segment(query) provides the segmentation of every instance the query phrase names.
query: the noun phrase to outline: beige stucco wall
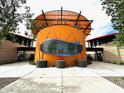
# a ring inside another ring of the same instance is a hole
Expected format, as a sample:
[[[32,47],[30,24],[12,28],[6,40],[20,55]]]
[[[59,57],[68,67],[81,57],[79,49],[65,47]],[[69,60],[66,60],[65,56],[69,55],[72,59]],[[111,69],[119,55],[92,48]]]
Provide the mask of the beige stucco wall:
[[[4,40],[0,41],[0,64],[6,63],[15,62],[17,61],[17,50],[16,45],[12,42],[7,40]]]
[[[105,48],[104,49],[103,56],[103,60],[106,62],[116,62],[121,63],[119,62],[124,62],[124,46],[122,47],[111,45],[105,45],[101,47]]]
[[[124,47],[120,47],[119,50],[122,63],[123,61],[124,63]]]

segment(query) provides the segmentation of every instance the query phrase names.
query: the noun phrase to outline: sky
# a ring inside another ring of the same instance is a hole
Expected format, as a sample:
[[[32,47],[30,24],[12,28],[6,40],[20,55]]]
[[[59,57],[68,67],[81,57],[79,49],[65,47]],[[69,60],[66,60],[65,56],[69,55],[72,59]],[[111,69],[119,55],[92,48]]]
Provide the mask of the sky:
[[[89,39],[101,36],[108,34],[114,33],[118,31],[113,30],[112,25],[110,19],[111,21],[111,17],[106,15],[105,9],[104,12],[102,8],[101,1],[99,0],[28,0],[27,3],[28,6],[30,6],[32,14],[33,12],[34,14],[33,18],[34,18],[41,14],[41,10],[45,10],[43,11],[45,12],[53,10],[57,10],[61,9],[61,5],[63,8],[63,10],[70,10],[76,12],[82,11],[82,15],[86,17],[87,19],[92,20],[93,20],[93,21],[92,25],[91,25],[93,29],[90,34],[92,34],[87,37],[87,39]],[[25,29],[22,23],[20,26],[20,30],[22,31],[26,30]]]

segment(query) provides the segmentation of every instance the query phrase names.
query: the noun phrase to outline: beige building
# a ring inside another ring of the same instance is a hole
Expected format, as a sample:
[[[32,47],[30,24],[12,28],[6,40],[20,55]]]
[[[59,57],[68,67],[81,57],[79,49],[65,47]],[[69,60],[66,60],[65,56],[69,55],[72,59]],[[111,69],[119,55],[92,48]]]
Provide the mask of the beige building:
[[[103,56],[103,60],[106,62],[113,62],[122,63],[123,62],[124,64],[124,46],[118,47],[120,46],[108,45],[102,45],[104,46],[100,46],[104,48]]]
[[[1,41],[0,42],[0,64],[6,63],[10,63],[18,61],[17,60],[17,49],[16,45],[12,42],[7,40],[3,40]]]
[[[32,47],[33,45],[33,40],[29,38],[17,35],[15,37],[16,42],[13,42],[9,40],[0,40],[0,64],[9,63],[17,62],[19,58],[20,52],[22,54],[23,58],[22,60],[28,60],[29,59],[31,54],[34,54],[34,52],[29,52],[31,51],[26,52],[22,51],[17,51],[17,47]]]
[[[104,62],[109,62],[116,63],[121,64],[119,63],[124,63],[124,46],[116,46],[111,43],[115,38],[115,35],[118,33],[115,33],[111,34],[95,38],[88,40],[87,39],[88,45],[89,47],[94,48],[94,47],[97,48],[103,48],[104,52],[103,50],[102,57]],[[93,53],[90,53],[95,60],[95,52],[91,52]]]

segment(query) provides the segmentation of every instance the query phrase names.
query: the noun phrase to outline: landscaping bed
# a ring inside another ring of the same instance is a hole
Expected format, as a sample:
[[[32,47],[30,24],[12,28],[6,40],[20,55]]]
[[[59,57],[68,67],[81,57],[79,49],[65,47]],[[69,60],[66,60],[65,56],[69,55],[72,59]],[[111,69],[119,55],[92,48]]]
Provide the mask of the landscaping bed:
[[[124,88],[124,77],[103,77],[106,79],[119,86],[123,88]]]
[[[10,84],[20,78],[18,77],[19,78],[15,77],[10,77],[12,78],[0,78],[0,89]]]

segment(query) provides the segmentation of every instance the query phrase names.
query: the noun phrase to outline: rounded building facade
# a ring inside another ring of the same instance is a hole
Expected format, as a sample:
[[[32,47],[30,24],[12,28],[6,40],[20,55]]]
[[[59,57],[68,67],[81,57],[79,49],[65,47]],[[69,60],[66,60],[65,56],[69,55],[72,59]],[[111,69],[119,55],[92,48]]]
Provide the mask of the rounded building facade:
[[[58,60],[62,60],[65,62],[65,66],[75,66],[77,61],[78,60],[82,60],[82,62],[86,62],[86,52],[85,39],[87,35],[89,35],[91,28],[90,23],[91,25],[91,21],[86,19],[85,17],[80,14],[73,12],[65,10],[55,10],[57,11],[52,11],[44,13],[42,10],[42,14],[35,18],[35,26],[33,30],[32,28],[33,33],[35,34],[37,39],[36,43],[35,60],[36,63],[41,60],[47,60],[48,66],[56,66],[56,61]],[[37,27],[38,29],[35,28]]]

